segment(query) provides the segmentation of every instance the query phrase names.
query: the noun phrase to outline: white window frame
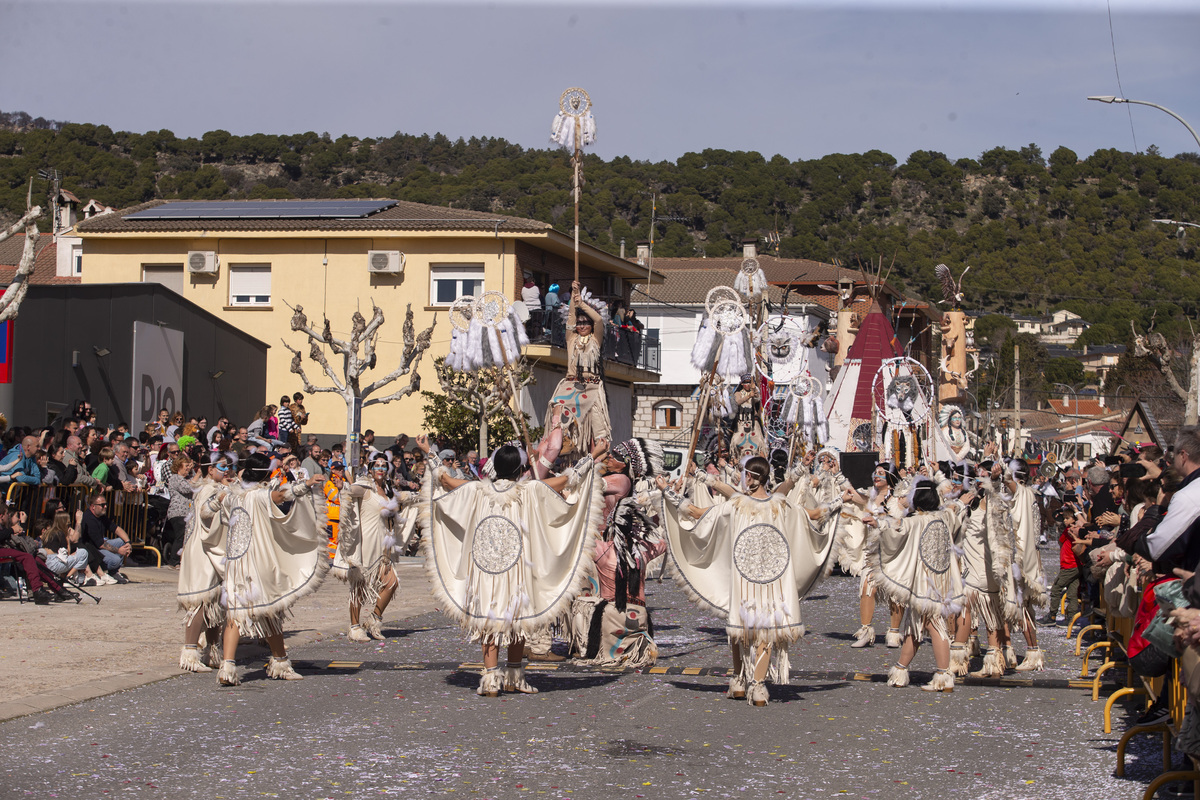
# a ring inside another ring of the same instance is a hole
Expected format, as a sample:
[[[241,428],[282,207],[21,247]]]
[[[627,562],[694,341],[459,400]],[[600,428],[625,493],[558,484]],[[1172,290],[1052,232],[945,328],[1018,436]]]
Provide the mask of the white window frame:
[[[83,250],[81,245],[72,247],[71,264],[72,274],[77,276],[82,274],[82,264]]]
[[[230,263],[229,268],[229,306],[234,307],[263,307],[271,305],[271,291],[270,287],[271,267],[270,263]],[[235,293],[235,289],[245,289],[245,286],[235,286],[235,276],[240,275],[259,274],[266,273],[267,279],[267,293],[262,295],[261,291],[253,293],[247,292]]]
[[[182,289],[186,284],[185,265],[182,263],[142,263],[142,283],[152,282],[170,288],[174,291],[173,287],[168,286],[160,281],[147,279],[147,270],[177,270],[179,274],[180,294],[182,294]]]
[[[682,421],[683,409],[681,404],[672,400],[661,400],[653,405],[652,410],[652,421],[654,430],[679,430],[682,426]],[[665,424],[665,418],[660,425],[660,411],[665,411],[670,410],[675,411],[676,425],[671,425]]]
[[[486,290],[484,263],[436,263],[430,265],[429,298],[430,306],[448,307],[459,297],[465,294],[470,294],[477,297]],[[448,301],[438,299],[438,284],[452,280],[456,282],[454,297]],[[468,283],[473,286],[476,281],[479,286],[470,291],[465,290]]]

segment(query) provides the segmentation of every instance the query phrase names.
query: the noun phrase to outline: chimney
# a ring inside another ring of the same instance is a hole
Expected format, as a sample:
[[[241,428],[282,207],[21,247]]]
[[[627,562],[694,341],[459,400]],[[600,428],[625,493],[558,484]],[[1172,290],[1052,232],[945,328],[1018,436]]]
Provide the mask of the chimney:
[[[625,259],[625,240],[623,237],[620,241],[620,247],[619,256],[621,259]]]
[[[640,265],[645,266],[649,260],[650,256],[650,246],[648,241],[645,240],[637,242],[637,263]]]
[[[757,258],[757,238],[748,238],[743,240],[743,258]]]

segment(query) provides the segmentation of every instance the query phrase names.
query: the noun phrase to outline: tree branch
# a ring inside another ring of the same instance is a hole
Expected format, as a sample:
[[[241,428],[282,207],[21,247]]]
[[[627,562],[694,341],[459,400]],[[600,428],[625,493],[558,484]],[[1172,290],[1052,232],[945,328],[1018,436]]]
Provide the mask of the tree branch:
[[[28,290],[28,276],[32,273],[36,263],[36,243],[39,237],[37,222],[41,215],[41,206],[29,207],[31,197],[27,194],[27,210],[24,216],[0,236],[0,241],[7,240],[23,223],[25,227],[25,240],[20,261],[12,281],[0,297],[0,321],[12,319],[18,315],[20,305]]]
[[[403,375],[417,368],[422,357],[430,345],[432,333],[436,324],[436,313],[430,326],[417,337],[413,347],[405,347],[405,354],[399,366],[389,374],[365,387],[362,391],[362,396],[366,397]],[[407,313],[407,318],[412,319],[411,305]]]
[[[421,381],[419,373],[413,373],[409,383],[403,388],[389,395],[382,397],[369,399],[363,401],[363,407],[390,402],[412,394],[420,389]]]
[[[293,354],[290,367],[290,371],[301,378],[306,392],[311,394],[321,392],[344,394],[344,388],[333,378],[335,387],[317,386],[311,382],[304,371],[302,365],[302,357],[300,351],[291,346],[284,340],[283,346]],[[326,372],[331,374],[327,367]],[[318,347],[314,342],[313,346]]]

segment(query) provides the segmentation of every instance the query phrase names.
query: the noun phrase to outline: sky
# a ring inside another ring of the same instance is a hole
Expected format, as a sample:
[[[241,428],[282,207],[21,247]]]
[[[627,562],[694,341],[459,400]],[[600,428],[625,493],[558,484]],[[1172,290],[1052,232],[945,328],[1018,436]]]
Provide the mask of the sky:
[[[496,136],[529,147],[545,147],[561,91],[580,86],[591,94],[599,136],[589,152],[658,162],[710,148],[780,154],[792,160],[879,149],[903,161],[916,149],[974,158],[993,147],[1039,146],[1046,155],[1063,145],[1085,158],[1097,149],[1144,150],[1153,143],[1167,156],[1200,148],[1185,126],[1153,107],[1087,102],[1088,95],[1114,95],[1158,103],[1200,127],[1200,0],[1008,0],[1000,4],[965,0],[852,0],[834,3],[779,0],[757,3],[667,0],[655,3],[531,2],[217,2],[0,0],[0,110],[141,132],[166,128],[183,137],[221,128],[236,134],[322,132],[368,137],[441,132],[451,137]]]

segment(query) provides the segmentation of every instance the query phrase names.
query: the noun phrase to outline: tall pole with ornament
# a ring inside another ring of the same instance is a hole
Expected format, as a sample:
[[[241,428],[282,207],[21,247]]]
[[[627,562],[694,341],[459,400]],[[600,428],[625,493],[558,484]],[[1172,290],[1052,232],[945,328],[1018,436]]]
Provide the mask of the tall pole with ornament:
[[[579,214],[582,179],[582,148],[594,142],[596,130],[590,97],[582,88],[572,87],[563,92],[560,98],[560,109],[553,122],[551,141],[572,152],[574,212],[574,281],[579,282]]]

